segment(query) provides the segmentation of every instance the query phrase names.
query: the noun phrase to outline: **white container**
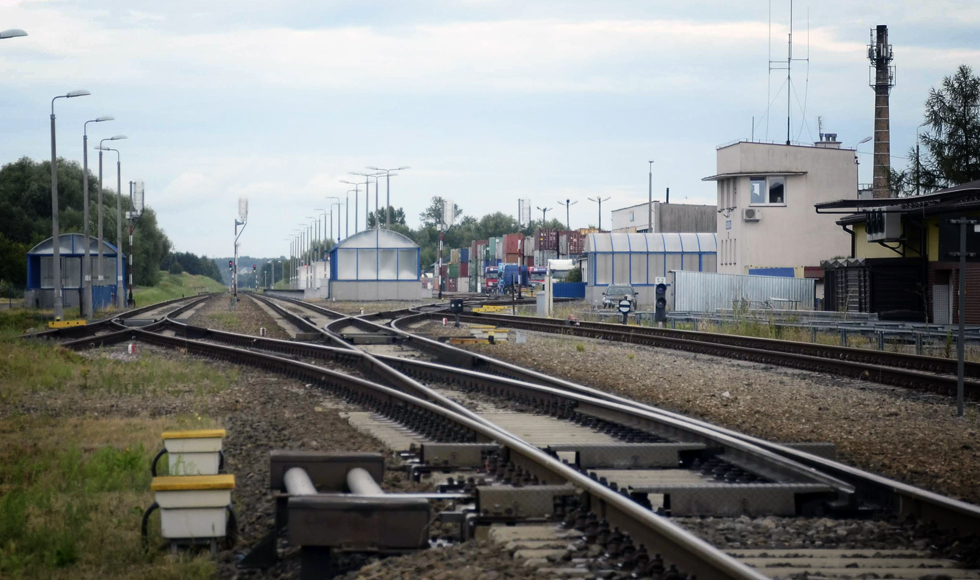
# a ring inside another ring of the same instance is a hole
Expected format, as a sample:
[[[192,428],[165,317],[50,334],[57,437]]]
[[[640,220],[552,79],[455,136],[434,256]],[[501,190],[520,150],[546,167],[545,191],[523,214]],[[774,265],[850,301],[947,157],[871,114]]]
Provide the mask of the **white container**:
[[[231,503],[231,491],[235,486],[234,476],[227,474],[214,476],[170,476],[154,478],[151,488],[155,493],[155,499],[161,511],[161,536],[168,539],[187,539],[218,538],[226,536],[228,516],[227,508]]]
[[[222,449],[222,440],[225,434],[223,429],[214,430],[180,431],[163,433],[164,446],[168,454],[168,474],[181,476],[204,475],[214,475],[218,474],[220,462],[220,453]]]

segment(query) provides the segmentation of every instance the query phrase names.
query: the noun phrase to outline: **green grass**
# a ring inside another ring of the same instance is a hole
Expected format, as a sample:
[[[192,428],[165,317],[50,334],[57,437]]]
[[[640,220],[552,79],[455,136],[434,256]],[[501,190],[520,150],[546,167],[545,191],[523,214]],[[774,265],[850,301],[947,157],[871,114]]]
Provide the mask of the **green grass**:
[[[161,271],[161,281],[154,287],[137,287],[134,292],[137,307],[145,306],[185,296],[191,296],[201,292],[222,292],[228,289],[224,285],[208,277],[184,273],[176,275]]]
[[[216,565],[204,556],[175,558],[161,554],[158,527],[150,529],[154,548],[144,553],[140,538],[140,521],[143,509],[151,503],[149,462],[159,445],[159,433],[182,421],[117,419],[19,417],[0,423],[0,578],[141,578],[213,578]]]
[[[141,357],[135,360],[113,360],[108,355],[114,348],[107,349],[94,357],[84,357],[77,353],[52,345],[0,337],[0,405],[15,403],[28,393],[49,392],[75,392],[90,393],[95,396],[152,394],[178,395],[190,392],[200,397],[222,391],[239,376],[236,368],[217,368],[199,360],[176,360],[159,357]],[[123,344],[114,349],[121,351]]]

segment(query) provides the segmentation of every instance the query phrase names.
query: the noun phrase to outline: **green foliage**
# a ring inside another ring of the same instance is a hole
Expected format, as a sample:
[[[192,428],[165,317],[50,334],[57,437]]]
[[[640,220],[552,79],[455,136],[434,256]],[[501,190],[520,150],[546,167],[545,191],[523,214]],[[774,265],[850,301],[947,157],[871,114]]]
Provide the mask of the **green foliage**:
[[[0,167],[0,232],[4,232],[0,244],[0,278],[11,280],[15,285],[19,279],[26,283],[26,258],[21,251],[25,246],[29,248],[51,236],[51,166],[49,161],[36,162],[25,157]],[[170,249],[170,241],[158,226],[152,208],[146,208],[134,232],[134,282],[138,285],[151,285],[157,282],[160,262]],[[76,162],[59,159],[57,165],[58,176],[59,224],[61,233],[80,233],[83,229],[82,167]],[[108,243],[118,246],[116,233],[117,213],[115,191],[106,186],[103,191],[103,237]],[[89,171],[89,235],[97,236],[98,212],[98,178]],[[123,251],[128,253],[128,231],[124,223]],[[123,213],[130,208],[127,194],[121,198]],[[112,179],[108,178],[104,184],[108,186]]]
[[[135,299],[138,306],[144,306],[171,299],[194,295],[203,292],[223,292],[227,288],[220,283],[208,277],[197,275],[191,275],[187,273],[179,274],[173,274],[165,272],[159,272],[160,279],[157,285],[150,287],[140,287],[135,290]]]
[[[168,270],[170,274],[176,275],[180,274],[184,272],[184,270],[179,260],[173,260]]]
[[[404,211],[402,208],[398,208],[388,207],[387,210],[391,212],[391,224],[393,225],[397,224],[406,225],[406,221]],[[368,213],[367,222],[368,229],[372,229],[376,227],[375,212],[372,211]],[[380,208],[377,214],[383,227],[386,223],[387,217],[386,208]]]
[[[161,262],[159,266],[159,270],[166,270],[172,273],[178,274],[185,271],[192,275],[199,276],[206,276],[220,283],[223,282],[222,276],[216,263],[211,259],[206,256],[199,256],[190,252],[169,252]],[[174,262],[178,262],[181,269],[175,272],[172,270]]]
[[[916,149],[912,147],[909,154],[910,164],[909,170],[892,175],[892,187],[901,195],[914,195],[916,191],[916,170],[919,170],[920,193],[924,193],[980,179],[980,79],[968,65],[961,65],[953,75],[944,77],[940,88],[931,88],[926,101],[924,119],[928,127],[920,136],[922,147],[921,158],[917,156]]]
[[[577,267],[569,271],[565,278],[565,282],[582,282],[582,273],[581,268]]]

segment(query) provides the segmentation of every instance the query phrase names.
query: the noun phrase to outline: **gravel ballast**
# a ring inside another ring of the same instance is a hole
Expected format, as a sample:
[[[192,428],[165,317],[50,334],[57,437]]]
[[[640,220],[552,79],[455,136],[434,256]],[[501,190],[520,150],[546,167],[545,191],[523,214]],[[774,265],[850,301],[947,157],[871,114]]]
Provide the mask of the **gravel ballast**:
[[[503,343],[463,347],[502,360],[687,415],[768,440],[788,442],[827,441],[835,443],[840,461],[892,478],[973,503],[980,503],[980,447],[977,405],[969,404],[965,418],[955,418],[955,404],[951,399],[868,382],[705,355],[593,340],[529,333],[527,344]],[[436,335],[440,330],[431,324],[426,330]]]

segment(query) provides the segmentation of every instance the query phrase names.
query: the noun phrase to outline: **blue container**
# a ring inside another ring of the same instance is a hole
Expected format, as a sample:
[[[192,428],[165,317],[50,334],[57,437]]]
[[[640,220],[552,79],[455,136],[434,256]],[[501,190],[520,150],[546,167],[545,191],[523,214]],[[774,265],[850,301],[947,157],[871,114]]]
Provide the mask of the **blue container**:
[[[463,248],[461,249],[460,250],[460,262],[470,262],[469,257],[470,249],[468,248]]]

